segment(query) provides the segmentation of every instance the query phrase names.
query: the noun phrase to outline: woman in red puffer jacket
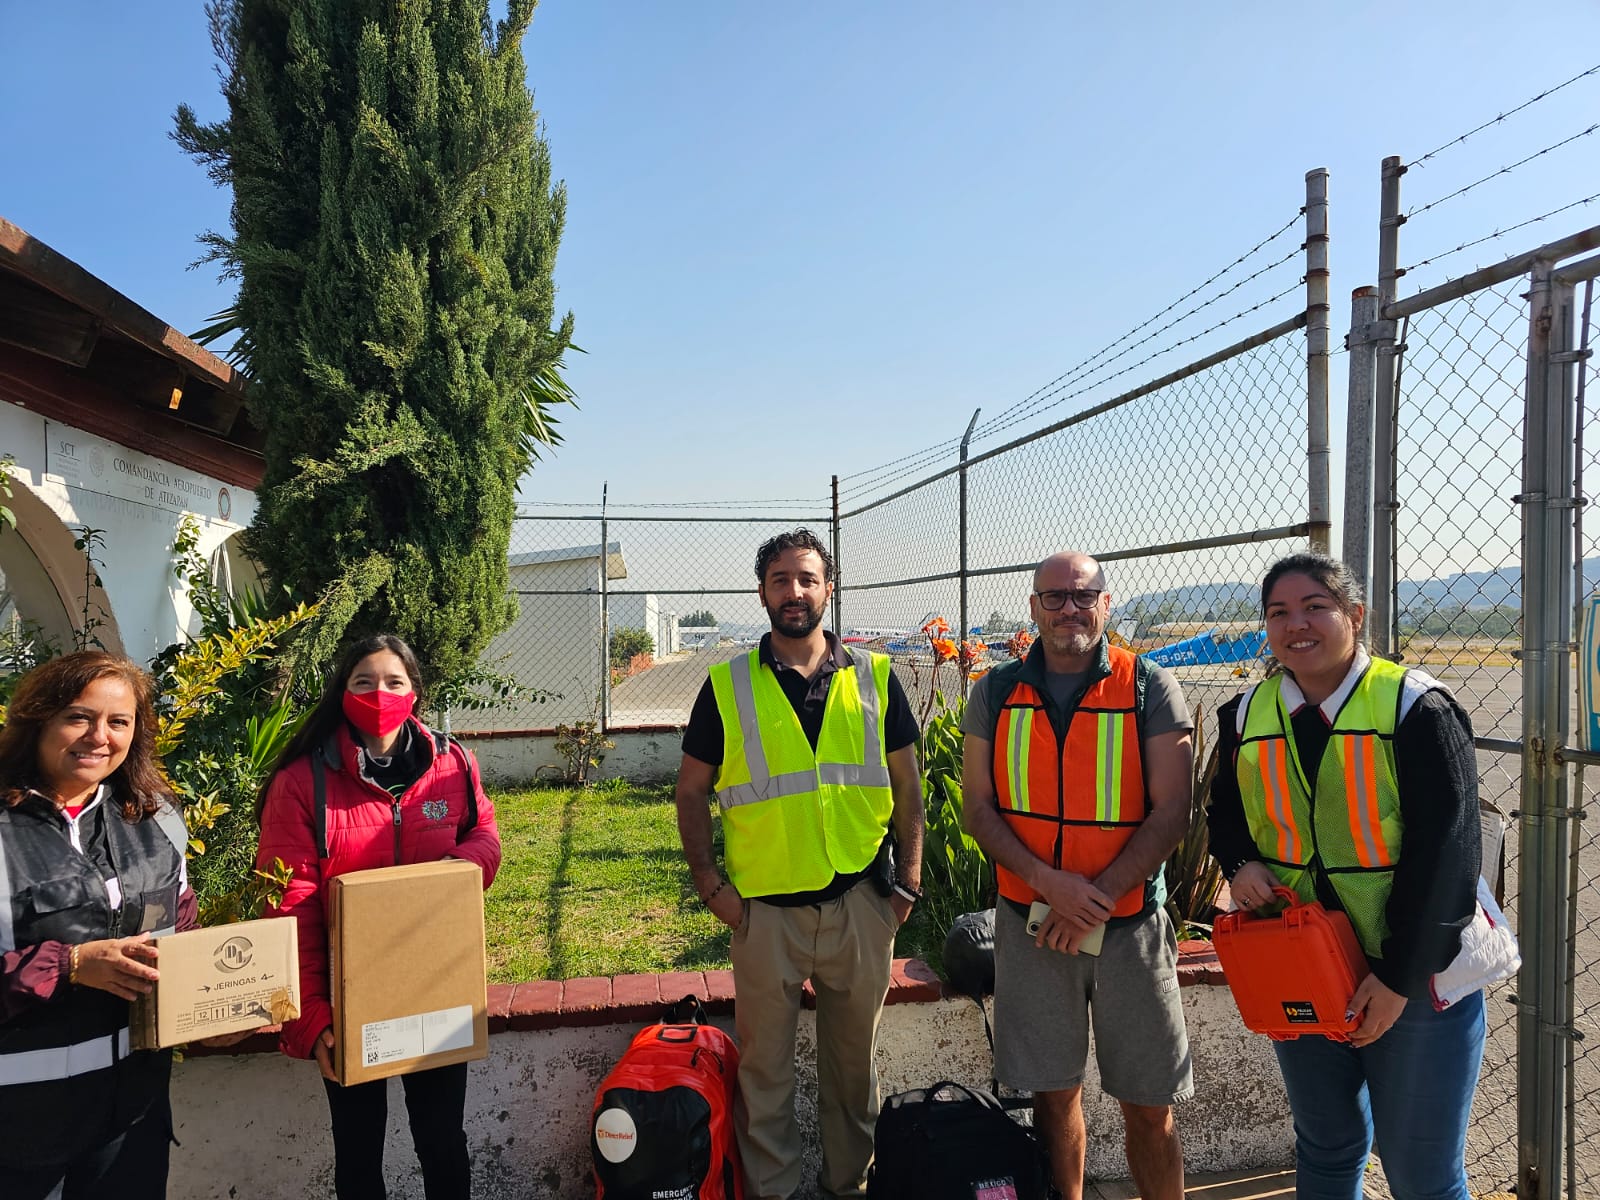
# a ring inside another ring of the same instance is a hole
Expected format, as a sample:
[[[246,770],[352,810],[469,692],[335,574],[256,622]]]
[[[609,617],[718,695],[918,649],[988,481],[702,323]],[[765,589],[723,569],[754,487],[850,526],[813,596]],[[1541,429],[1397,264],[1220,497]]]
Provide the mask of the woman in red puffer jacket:
[[[266,915],[292,915],[298,922],[302,1016],[284,1026],[280,1045],[291,1058],[315,1058],[323,1076],[332,1119],[338,1200],[380,1200],[385,1195],[382,1168],[387,1113],[386,1080],[344,1087],[334,1081],[326,904],[330,879],[351,871],[456,857],[480,866],[486,890],[500,865],[501,849],[492,804],[482,789],[471,753],[421,724],[414,714],[422,679],[416,656],[403,640],[376,634],[347,649],[321,700],[285,750],[263,793],[257,868],[265,869],[280,858],[294,873],[279,906]],[[411,1128],[429,1200],[465,1200],[469,1193],[470,1170],[463,1125],[467,1065],[463,1063],[402,1076]],[[313,761],[321,768],[325,790],[324,844],[319,844]]]

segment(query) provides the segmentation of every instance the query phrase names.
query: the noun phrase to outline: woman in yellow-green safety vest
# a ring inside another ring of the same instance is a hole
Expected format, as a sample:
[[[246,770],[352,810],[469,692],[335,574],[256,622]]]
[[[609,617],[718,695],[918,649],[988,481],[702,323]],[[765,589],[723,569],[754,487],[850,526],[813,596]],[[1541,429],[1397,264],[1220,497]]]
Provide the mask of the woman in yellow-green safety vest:
[[[1223,707],[1218,717],[1222,768],[1217,772],[1208,810],[1212,851],[1227,874],[1235,903],[1253,909],[1272,904],[1275,885],[1348,913],[1372,969],[1349,1005],[1359,1022],[1348,1044],[1313,1035],[1274,1044],[1295,1118],[1298,1196],[1358,1200],[1375,1131],[1386,1176],[1395,1197],[1468,1197],[1463,1158],[1467,1120],[1483,1051],[1484,1007],[1481,989],[1447,1006],[1436,1004],[1431,980],[1458,955],[1461,931],[1473,919],[1480,858],[1476,766],[1469,718],[1445,688],[1427,674],[1369,656],[1360,641],[1365,612],[1358,585],[1343,564],[1319,554],[1296,554],[1276,562],[1262,582],[1262,604],[1269,646],[1281,669]]]

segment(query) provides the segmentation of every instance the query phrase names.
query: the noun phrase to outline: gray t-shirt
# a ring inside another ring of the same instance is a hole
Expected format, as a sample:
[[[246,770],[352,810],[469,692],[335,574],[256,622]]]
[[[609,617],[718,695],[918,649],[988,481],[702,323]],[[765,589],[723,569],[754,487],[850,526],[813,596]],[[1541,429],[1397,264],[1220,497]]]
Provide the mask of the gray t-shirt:
[[[1149,668],[1141,717],[1143,738],[1147,739],[1180,730],[1193,730],[1193,723],[1185,697],[1177,680],[1168,669],[1152,664]],[[1004,703],[1005,695],[995,695],[999,682],[991,671],[970,692],[962,723],[962,732],[987,739],[993,739],[998,707]],[[1066,704],[1083,686],[1087,672],[1047,673],[1045,686],[1051,701],[1058,706]]]

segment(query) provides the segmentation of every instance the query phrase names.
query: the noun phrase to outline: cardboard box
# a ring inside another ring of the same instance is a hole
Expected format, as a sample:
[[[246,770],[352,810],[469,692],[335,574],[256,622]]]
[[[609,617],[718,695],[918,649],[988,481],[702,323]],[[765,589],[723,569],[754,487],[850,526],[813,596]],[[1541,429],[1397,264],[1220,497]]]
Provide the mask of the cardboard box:
[[[350,1085],[487,1057],[488,1047],[482,869],[462,860],[448,859],[437,862],[353,872],[334,878],[329,889],[332,1001],[334,1013],[335,1071],[341,1084]]]
[[[159,979],[152,992],[135,1000],[130,1019],[132,1046],[137,1049],[163,1048],[217,1035],[245,1031],[297,1018],[300,1004],[297,922],[290,918],[271,918],[187,931],[157,938]]]

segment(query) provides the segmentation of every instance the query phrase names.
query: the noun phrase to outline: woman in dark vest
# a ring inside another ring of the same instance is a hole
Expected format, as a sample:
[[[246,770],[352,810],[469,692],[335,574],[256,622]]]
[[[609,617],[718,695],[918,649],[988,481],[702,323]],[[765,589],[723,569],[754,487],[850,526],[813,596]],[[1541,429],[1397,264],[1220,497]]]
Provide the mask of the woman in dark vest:
[[[129,1050],[129,1004],[158,978],[151,937],[195,925],[195,901],[183,867],[186,833],[154,753],[156,727],[150,677],[129,659],[86,650],[50,661],[27,674],[18,685],[0,733],[0,1028],[0,1189],[7,1200],[157,1200],[165,1195],[172,1120],[168,1102],[170,1052]]]
[[[1468,716],[1442,685],[1424,672],[1370,656],[1360,642],[1365,611],[1357,584],[1343,564],[1320,554],[1297,554],[1275,563],[1262,585],[1263,613],[1270,650],[1282,668],[1219,711],[1219,746],[1224,766],[1215,777],[1209,810],[1211,849],[1228,876],[1234,902],[1250,910],[1271,906],[1278,887],[1348,914],[1371,970],[1349,1003],[1350,1041],[1311,1036],[1274,1043],[1295,1123],[1298,1196],[1312,1200],[1359,1200],[1374,1136],[1396,1200],[1427,1196],[1467,1200],[1464,1154],[1466,1128],[1483,1049],[1484,1003],[1480,984],[1457,990],[1436,983],[1458,954],[1462,931],[1475,915],[1480,856],[1476,761]]]

